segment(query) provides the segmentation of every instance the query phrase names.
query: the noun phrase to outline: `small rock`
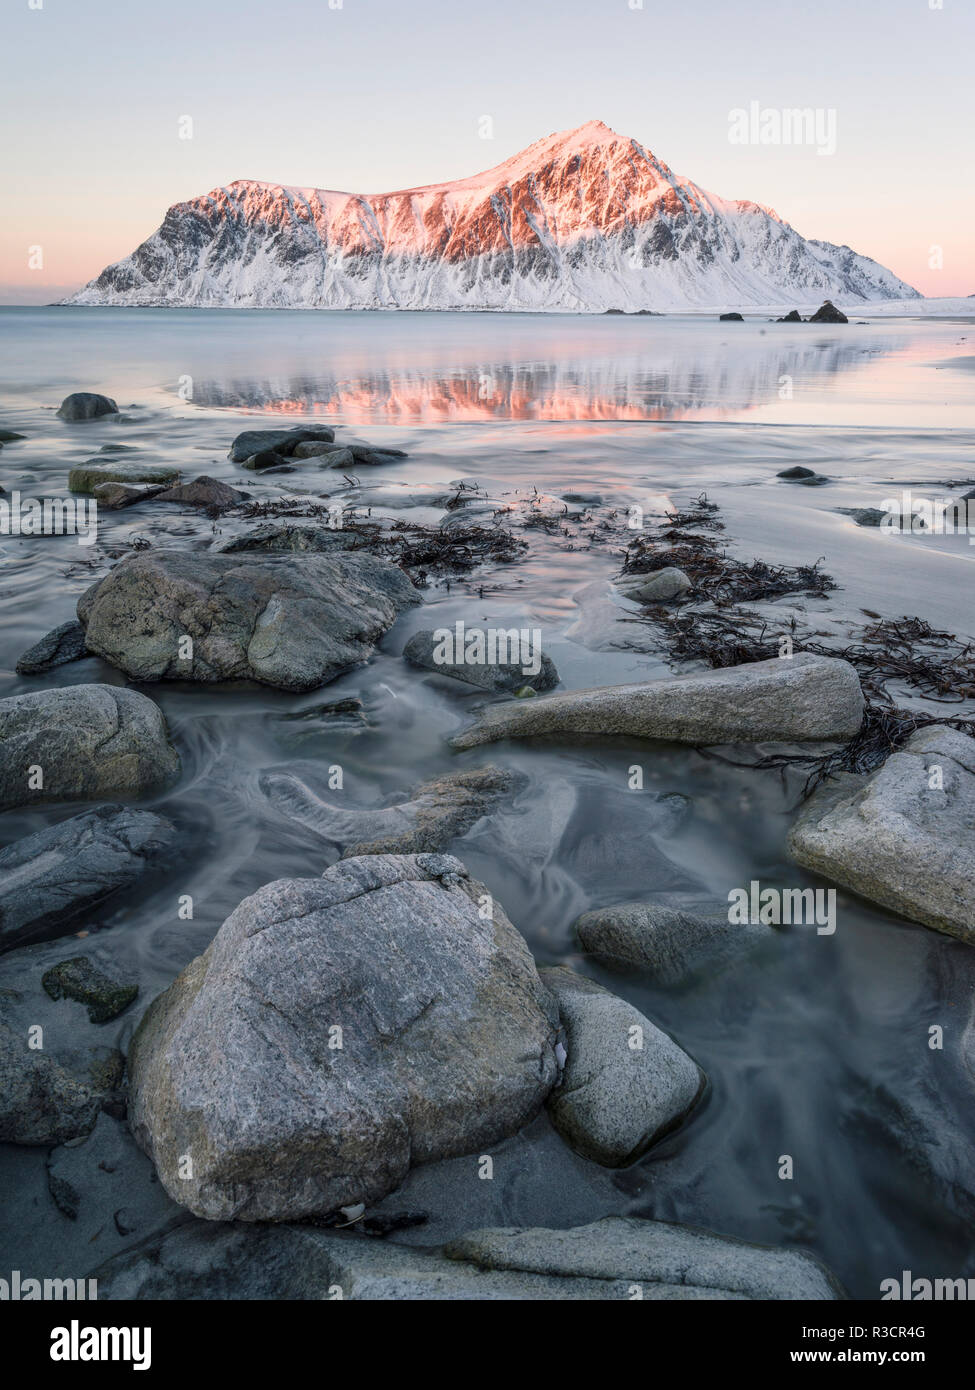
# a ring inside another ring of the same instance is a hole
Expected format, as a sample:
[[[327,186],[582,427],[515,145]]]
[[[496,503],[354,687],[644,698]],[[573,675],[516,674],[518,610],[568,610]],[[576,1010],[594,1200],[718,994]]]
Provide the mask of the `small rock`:
[[[586,1157],[606,1167],[621,1167],[634,1161],[686,1117],[703,1091],[706,1080],[695,1062],[680,1047],[629,1004],[583,976],[561,967],[539,971],[541,980],[556,999],[567,1036],[567,1058],[562,1078],[547,1102],[552,1122],[569,1145]]]
[[[292,465],[287,457],[269,449],[259,451],[241,460],[243,467],[248,470],[257,472],[278,471],[292,471]]]
[[[163,502],[171,502],[204,507],[228,507],[247,500],[250,494],[232,487],[216,479],[203,475],[188,483],[169,488],[159,493],[156,500]]]
[[[71,1074],[44,1050],[29,1047],[26,1030],[22,1036],[0,1020],[0,1141],[28,1145],[46,1145],[59,1144],[90,1131],[99,1112],[102,1096],[94,1085]]]
[[[100,504],[114,510],[122,509],[157,496],[164,490],[162,484],[141,484],[106,481],[95,485],[92,490],[92,494]]]
[[[24,435],[7,429],[0,429],[0,444],[21,441],[28,437]]]
[[[142,795],[174,780],[180,769],[179,757],[169,742],[166,725],[159,707],[142,694],[120,687],[86,684],[33,692],[0,700],[0,809],[56,800],[98,799],[119,794]],[[39,769],[43,781],[39,786],[31,769]]]
[[[729,923],[727,911],[705,915],[661,904],[633,902],[588,911],[576,920],[573,930],[583,950],[610,964],[637,967],[662,984],[678,984],[702,969],[713,970],[751,948],[772,938],[772,928],[762,925],[739,926]]]
[[[642,604],[648,604],[672,601],[692,589],[692,582],[685,572],[675,567],[668,567],[643,575],[627,575],[618,582],[625,597]]]
[[[737,312],[731,312],[727,313],[719,314],[719,321],[728,321],[743,322],[743,316]]]
[[[22,655],[15,666],[18,675],[36,675],[87,656],[83,626],[76,621],[67,621],[48,633]]]
[[[413,635],[404,647],[403,657],[409,664],[489,691],[512,692],[527,686],[534,691],[548,690],[559,684],[558,672],[550,657],[542,651],[521,649],[520,629],[511,629],[511,642],[507,643],[508,630],[465,628],[463,639],[455,641],[454,629],[424,630]],[[490,632],[494,633],[497,650],[507,656],[514,655],[519,658],[513,661],[490,660]],[[464,660],[467,652],[484,655],[484,660]],[[451,660],[439,660],[440,655],[451,656]],[[537,673],[530,670],[533,665],[539,666]]]
[[[849,322],[847,316],[834,306],[831,301],[826,300],[820,308],[809,318],[808,322],[817,324],[824,323],[836,324]]]
[[[881,509],[873,508],[860,508],[848,509],[837,509],[843,514],[850,516],[858,526],[875,528],[879,527],[891,514]]]
[[[802,321],[801,316],[798,311],[794,309],[784,316],[777,319],[776,322],[785,323],[801,323]]]
[[[62,402],[56,415],[63,420],[71,422],[88,420],[119,413],[116,403],[110,398],[96,393],[81,392],[68,395]]]
[[[64,961],[47,971],[42,978],[42,985],[52,999],[68,998],[87,1006],[89,1021],[97,1024],[106,1023],[123,1013],[138,995],[138,985],[123,983],[113,979],[95,967],[87,957],[79,956]]]
[[[279,554],[322,553],[352,548],[356,543],[356,536],[339,528],[291,523],[291,524],[264,523],[237,536],[218,541],[212,548],[215,553],[230,554],[249,552],[262,552]]]
[[[777,477],[791,481],[796,480],[812,478],[817,476],[813,470],[803,466],[794,466],[776,473]]]

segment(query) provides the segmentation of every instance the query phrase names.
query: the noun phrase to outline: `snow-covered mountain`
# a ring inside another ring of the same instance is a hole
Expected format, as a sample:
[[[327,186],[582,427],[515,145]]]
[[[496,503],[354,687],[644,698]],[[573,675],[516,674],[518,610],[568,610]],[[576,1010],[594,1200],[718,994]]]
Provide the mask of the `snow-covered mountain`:
[[[829,297],[843,302],[916,297],[917,292],[879,264],[846,248],[803,238],[770,209],[748,201],[725,201],[679,176],[636,141],[618,135],[599,121],[550,136],[483,174],[452,182],[370,196],[241,180],[170,208],[156,234],[65,302],[86,305],[313,308],[361,308],[604,311],[779,303],[791,297],[807,302]]]

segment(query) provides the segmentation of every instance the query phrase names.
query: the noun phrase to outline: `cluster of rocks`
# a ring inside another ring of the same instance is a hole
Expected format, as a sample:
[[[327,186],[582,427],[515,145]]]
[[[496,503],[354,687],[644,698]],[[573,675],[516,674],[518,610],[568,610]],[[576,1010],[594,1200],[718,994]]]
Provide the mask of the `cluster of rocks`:
[[[291,470],[294,460],[316,459],[322,467],[349,470],[359,466],[380,466],[394,464],[406,456],[403,450],[388,447],[378,448],[368,445],[335,443],[335,430],[327,426],[273,430],[248,430],[235,437],[228,456],[248,470],[258,472]]]
[[[849,322],[848,317],[829,300],[825,300],[823,304],[815,313],[804,319],[797,310],[793,310],[774,321],[781,323],[793,323],[836,324]],[[719,321],[728,321],[743,322],[743,315],[737,312],[726,312],[719,315]]]

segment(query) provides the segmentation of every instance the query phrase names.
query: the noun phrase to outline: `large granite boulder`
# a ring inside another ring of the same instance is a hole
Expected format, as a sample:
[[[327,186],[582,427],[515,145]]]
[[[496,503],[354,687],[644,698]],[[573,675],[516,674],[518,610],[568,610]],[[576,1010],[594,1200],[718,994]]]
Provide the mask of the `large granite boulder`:
[[[318,879],[277,881],[248,897],[224,923],[213,942],[149,1008],[129,1053],[130,1121],[171,1197],[207,1219],[290,1220],[377,1200],[400,1184],[413,1164],[477,1151],[518,1130],[539,1111],[557,1077],[558,1013],[538,978],[530,952],[497,903],[450,856],[376,856],[342,861]]]
[[[975,740],[947,726],[935,725],[917,731],[877,771],[866,776],[844,775],[824,784],[805,804],[790,834],[790,850],[800,864],[892,911],[963,940],[975,943]]]
[[[704,1089],[705,1077],[697,1065],[674,1041],[626,1002],[587,978],[562,967],[542,970],[539,977],[557,1001],[565,1030],[567,1056],[563,1075],[547,1104],[554,1127],[576,1151],[606,1167],[620,1167],[634,1161],[662,1137],[679,1125],[695,1104]]]
[[[87,684],[39,691],[0,700],[0,809],[46,801],[99,799],[122,794],[138,796],[171,782],[179,774],[179,757],[169,742],[163,714],[153,701],[132,690],[114,686]]]
[[[307,691],[323,685],[370,656],[374,645],[404,609],[422,601],[407,576],[395,565],[368,554],[234,556],[166,549],[131,554],[79,602],[78,615],[86,630],[86,647],[138,681],[183,680],[206,682],[249,680],[293,691]]]
[[[172,823],[153,813],[110,803],[72,817],[19,840],[0,851],[0,951],[62,935],[73,918],[102,904],[114,893],[135,883],[152,863],[159,860],[176,838]]]
[[[864,701],[855,667],[843,660],[798,652],[792,656],[634,684],[578,690],[525,701],[508,701],[486,709],[479,723],[452,739],[452,746],[463,749],[506,738],[542,735],[622,735],[701,745],[772,741],[847,740],[860,730]]]

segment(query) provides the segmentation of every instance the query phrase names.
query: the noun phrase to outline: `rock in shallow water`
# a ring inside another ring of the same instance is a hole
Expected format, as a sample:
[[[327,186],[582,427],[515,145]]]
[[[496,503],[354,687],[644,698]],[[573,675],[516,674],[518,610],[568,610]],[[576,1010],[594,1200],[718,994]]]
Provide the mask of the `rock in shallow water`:
[[[756,1245],[695,1228],[633,1218],[610,1218],[565,1230],[508,1227],[475,1230],[438,1249],[425,1249],[303,1226],[243,1228],[230,1224],[189,1222],[119,1254],[95,1270],[100,1300],[187,1298],[282,1300],[341,1298],[350,1301],[631,1301],[639,1284],[642,1299],[656,1301],[838,1299],[842,1292],[830,1272],[809,1254]]]
[[[791,656],[636,684],[559,693],[527,702],[505,702],[485,710],[479,723],[450,740],[455,748],[464,749],[505,738],[544,735],[622,735],[702,745],[770,741],[846,740],[860,729],[864,703],[857,672],[847,661],[798,652]]]
[[[695,1062],[675,1042],[626,1002],[587,978],[562,967],[542,970],[539,977],[557,1001],[567,1036],[567,1058],[561,1082],[549,1098],[548,1108],[553,1124],[576,1151],[605,1167],[619,1167],[632,1162],[684,1119],[704,1089],[705,1078]]]
[[[504,641],[507,630],[465,628],[463,636],[455,640],[454,629],[424,630],[413,635],[404,647],[403,657],[411,665],[490,691],[512,693],[527,686],[536,691],[549,690],[558,684],[558,672],[551,657],[530,645],[522,646],[519,629],[511,629],[512,641],[508,645]],[[500,632],[504,655],[515,655],[520,659],[510,662],[489,659],[488,637],[493,630],[496,646]],[[484,660],[465,659],[468,652],[476,654],[480,649],[484,652]],[[437,659],[443,655],[450,656],[449,660]]]
[[[68,621],[48,633],[24,653],[18,661],[16,667],[17,674],[24,675],[39,674],[84,657],[86,653],[84,628],[76,621]]]
[[[91,459],[87,463],[71,468],[68,478],[68,488],[73,493],[98,495],[95,488],[104,483],[113,483],[125,486],[152,485],[162,488],[177,482],[180,476],[178,468],[167,465],[142,464],[134,462],[107,463],[98,459]]]
[[[140,795],[173,781],[181,768],[178,755],[169,742],[164,717],[154,702],[137,692],[113,686],[88,684],[40,691],[0,700],[0,808],[60,800],[87,800],[122,794]]]
[[[101,506],[105,506],[112,510],[120,510],[144,501],[150,500],[159,495],[164,489],[162,483],[127,483],[111,481],[96,483],[92,490],[92,494]]]
[[[109,1022],[123,1013],[138,995],[138,984],[121,981],[100,970],[87,957],[79,956],[62,961],[46,972],[42,978],[42,985],[51,999],[70,999],[86,1005],[90,1022],[98,1024]]]
[[[89,1132],[94,1125],[101,1106],[111,1089],[122,1080],[122,1054],[114,1053],[115,1062],[95,1075],[81,1076],[67,1069],[47,1051],[29,1045],[27,1029],[17,1030],[0,1020],[0,1141],[29,1145],[59,1144]]]
[[[446,1255],[484,1268],[577,1278],[625,1280],[643,1285],[644,1298],[656,1286],[670,1286],[666,1298],[681,1297],[681,1289],[692,1296],[722,1298],[727,1296],[762,1300],[803,1299],[830,1300],[839,1297],[840,1289],[830,1272],[813,1257],[797,1250],[780,1250],[752,1244],[691,1227],[634,1218],[610,1217],[586,1226],[563,1230],[503,1228],[473,1232],[445,1246]]]
[[[87,420],[118,413],[118,407],[114,400],[98,393],[78,392],[67,396],[62,402],[56,414],[60,419],[71,422]]]
[[[667,567],[649,574],[628,574],[619,581],[620,590],[627,599],[645,604],[671,601],[686,593],[693,587],[692,582],[685,572],[675,567]]]
[[[188,505],[210,507],[229,507],[248,499],[250,494],[230,486],[217,479],[202,475],[190,482],[172,487],[159,493],[155,500],[162,502],[184,503]]]
[[[374,644],[403,610],[422,600],[401,569],[371,554],[233,556],[161,549],[127,556],[98,586],[84,594],[78,608],[89,650],[106,659],[136,681],[183,680],[206,682],[249,680],[293,691],[314,690],[370,656]]]
[[[136,882],[176,839],[173,825],[158,815],[118,805],[104,805],[23,838],[0,851],[0,950],[62,935],[67,925],[80,913],[101,904],[115,892]]]
[[[129,1058],[130,1122],[172,1197],[207,1219],[291,1220],[381,1198],[400,1184],[412,1164],[479,1150],[518,1129],[537,1113],[557,1077],[558,1010],[538,978],[527,944],[458,860],[447,856],[377,856],[342,861],[318,879],[284,880],[264,886],[227,918],[210,947],[152,1004],[132,1042]],[[192,1177],[185,1177],[185,1156],[192,1158]]]
[[[732,925],[726,912],[706,915],[661,904],[634,902],[595,909],[580,916],[572,929],[585,951],[609,963],[637,967],[665,985],[679,983],[702,968],[715,969],[752,948],[773,938],[771,928],[763,925]]]
[[[864,777],[847,774],[823,785],[805,804],[790,834],[789,846],[797,862],[899,914],[966,941],[975,942],[975,740],[947,726],[934,725],[917,731],[875,772]]]
[[[291,455],[298,444],[310,440],[334,442],[334,429],[328,426],[319,426],[272,430],[250,430],[242,432],[233,440],[228,457],[235,462],[242,462],[261,451],[274,451],[285,457]]]

